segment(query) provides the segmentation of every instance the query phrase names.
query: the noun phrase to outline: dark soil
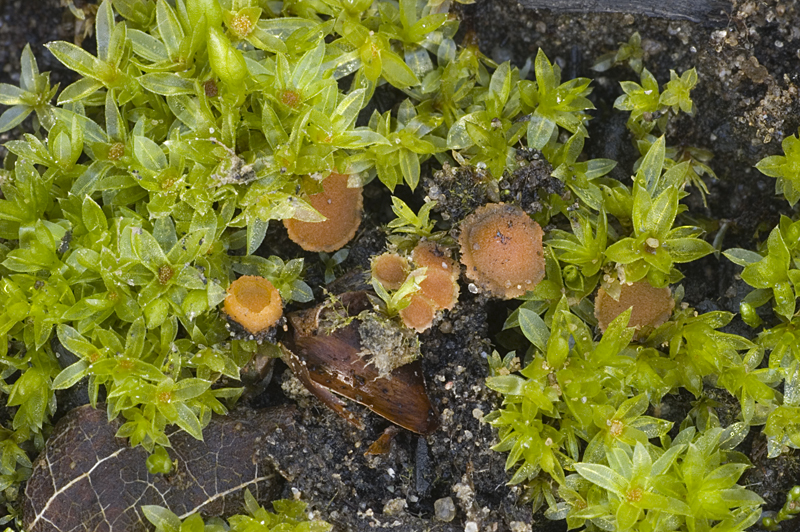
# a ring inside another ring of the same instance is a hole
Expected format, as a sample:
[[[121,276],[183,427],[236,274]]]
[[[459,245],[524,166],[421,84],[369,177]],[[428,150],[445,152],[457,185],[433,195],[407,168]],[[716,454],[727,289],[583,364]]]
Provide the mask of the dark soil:
[[[592,99],[597,107],[585,151],[588,158],[605,157],[619,161],[615,177],[628,181],[636,154],[624,126],[625,114],[611,111],[613,102],[620,93],[618,81],[637,76],[628,68],[619,66],[599,75],[589,69],[595,59],[639,31],[646,52],[645,65],[663,84],[671,72],[697,67],[699,83],[693,94],[698,115],[679,119],[667,136],[670,144],[707,148],[716,154],[710,165],[720,179],[709,182],[708,209],[699,202],[691,203],[692,215],[712,227],[721,219],[732,222],[722,247],[755,247],[782,214],[792,214],[786,201],[774,195],[774,180],[758,173],[752,166],[764,156],[780,153],[780,141],[800,126],[800,100],[797,93],[800,53],[800,5],[790,0],[736,1],[725,16],[711,17],[702,23],[618,13],[576,14],[527,9],[510,0],[487,0],[460,8],[464,31],[476,32],[482,51],[499,61],[509,59],[520,66],[540,48],[564,69],[565,78],[584,76],[594,78]],[[498,397],[483,385],[487,372],[486,358],[492,351],[504,317],[517,303],[497,303],[469,293],[463,286],[459,305],[435,327],[421,336],[424,370],[431,399],[441,414],[442,427],[428,438],[401,431],[387,454],[365,458],[364,451],[390,423],[361,409],[367,429],[358,432],[314,400],[295,391],[290,373],[279,363],[268,391],[250,403],[259,407],[298,401],[297,421],[315,458],[308,461],[310,470],[285,485],[283,496],[291,498],[294,487],[341,530],[471,530],[467,522],[477,522],[480,531],[562,530],[564,524],[550,522],[521,502],[522,489],[506,486],[505,457],[488,449],[496,441],[492,430],[479,419],[497,407]],[[56,0],[0,0],[0,81],[17,84],[19,51],[30,41],[42,71],[54,70],[53,79],[64,82],[70,78],[41,45],[52,39],[72,40],[71,18]],[[739,269],[726,260],[709,257],[684,269],[685,302],[703,311],[718,309],[735,312],[746,290],[737,276]],[[768,502],[767,509],[777,509],[788,486],[798,483],[798,465],[794,455],[769,462],[756,427],[744,448],[755,465],[744,480]],[[385,237],[378,226],[391,218],[387,191],[377,182],[366,187],[367,217],[344,266],[346,270],[366,269],[369,256],[382,250]],[[266,245],[281,256],[306,256],[309,265],[319,265],[316,255],[300,253],[276,225]],[[456,505],[455,519],[450,524],[433,520],[435,501],[449,496]],[[690,394],[670,398],[670,409],[680,421]],[[307,280],[316,287],[322,286],[322,268],[313,266]],[[403,197],[416,209],[422,203],[422,189],[414,196]],[[428,174],[429,184],[446,190],[448,183]],[[752,330],[735,321],[734,333],[752,335]],[[279,465],[283,450],[272,448]]]

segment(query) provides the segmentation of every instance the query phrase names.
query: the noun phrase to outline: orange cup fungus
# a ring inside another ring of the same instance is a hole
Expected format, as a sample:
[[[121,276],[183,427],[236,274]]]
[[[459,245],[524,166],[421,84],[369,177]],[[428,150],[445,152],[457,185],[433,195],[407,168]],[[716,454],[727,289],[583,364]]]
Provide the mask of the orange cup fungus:
[[[410,304],[400,311],[400,316],[405,325],[419,332],[427,330],[432,324],[438,310],[452,309],[457,302],[459,291],[457,282],[459,270],[455,261],[450,258],[448,253],[433,242],[420,242],[412,252],[412,259],[417,267],[426,267],[425,278],[421,281],[419,291],[412,296]]]
[[[408,306],[400,310],[399,314],[405,326],[414,329],[418,332],[423,332],[431,326],[435,316],[435,309],[427,300],[424,296],[420,296],[418,292],[412,297]]]
[[[420,284],[420,294],[428,299],[437,310],[446,309],[451,310],[457,301],[459,292],[457,280],[460,271],[455,261],[450,258],[448,254],[436,244],[431,242],[420,242],[412,252],[412,259],[418,267],[426,267],[426,277]]]
[[[478,287],[496,297],[507,299],[517,297],[532,289],[545,277],[545,263],[542,244],[543,232],[539,224],[534,221],[519,207],[502,203],[484,205],[463,220],[459,240],[461,251],[461,261],[466,267],[466,274]]]
[[[632,309],[628,326],[637,328],[637,338],[640,332],[645,333],[663,324],[670,318],[674,305],[674,300],[668,287],[662,288],[654,288],[647,280],[641,280],[631,284],[622,284],[616,283],[607,289],[600,287],[595,302],[595,313],[600,329],[604,332],[610,323],[618,316],[629,308]],[[616,292],[618,288],[619,296],[616,300],[608,291]]]
[[[237,279],[229,286],[224,303],[224,311],[232,319],[238,323],[251,334],[259,334],[274,326],[282,316],[282,301],[278,291],[269,280],[259,276],[246,275]]]
[[[284,224],[287,229],[289,238],[307,251],[320,252],[332,252],[338,250],[353,238],[361,222],[363,202],[362,187],[348,187],[348,175],[332,173],[322,181],[322,192],[308,196],[305,200],[321,214],[327,218],[323,222],[306,222],[294,219],[284,220]]]
[[[396,253],[384,253],[373,258],[371,264],[371,269],[372,275],[382,286],[388,290],[396,290],[400,288],[406,279],[410,269],[408,260]]]

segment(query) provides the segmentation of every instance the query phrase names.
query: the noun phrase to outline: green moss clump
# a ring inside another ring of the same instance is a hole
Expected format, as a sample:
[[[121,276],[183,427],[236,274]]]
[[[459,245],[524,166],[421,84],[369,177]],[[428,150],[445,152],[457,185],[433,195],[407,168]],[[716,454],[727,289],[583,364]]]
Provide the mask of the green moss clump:
[[[245,490],[245,509],[248,514],[239,514],[229,517],[226,522],[218,518],[213,518],[205,522],[198,512],[182,520],[168,509],[157,506],[143,506],[142,510],[145,516],[155,528],[156,532],[184,531],[189,532],[220,532],[224,531],[239,532],[251,531],[268,532],[327,532],[332,529],[332,525],[320,519],[312,517],[307,510],[307,504],[300,500],[277,500],[272,502],[273,510],[272,512],[259,505],[249,490]]]

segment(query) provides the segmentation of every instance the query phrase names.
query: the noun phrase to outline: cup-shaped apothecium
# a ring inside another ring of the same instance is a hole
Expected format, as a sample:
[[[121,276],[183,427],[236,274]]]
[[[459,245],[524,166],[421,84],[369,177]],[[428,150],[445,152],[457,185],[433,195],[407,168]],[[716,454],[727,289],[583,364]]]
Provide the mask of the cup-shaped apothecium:
[[[324,191],[305,197],[306,201],[327,219],[320,222],[308,222],[295,219],[284,220],[284,224],[287,229],[289,238],[307,251],[320,252],[332,252],[338,250],[350,241],[355,235],[361,221],[363,204],[362,187],[348,187],[349,176],[332,172],[321,184]]]
[[[226,314],[251,334],[258,334],[275,325],[281,317],[283,312],[280,294],[270,281],[265,278],[258,276],[247,275],[239,278],[232,283],[228,289],[228,294],[224,302],[224,309]]]
[[[545,277],[545,263],[542,244],[543,232],[539,224],[532,220],[521,208],[509,204],[498,203],[484,205],[462,221],[460,235],[461,261],[466,267],[466,274],[479,288],[498,298],[509,299],[523,295],[526,291],[531,290]]]

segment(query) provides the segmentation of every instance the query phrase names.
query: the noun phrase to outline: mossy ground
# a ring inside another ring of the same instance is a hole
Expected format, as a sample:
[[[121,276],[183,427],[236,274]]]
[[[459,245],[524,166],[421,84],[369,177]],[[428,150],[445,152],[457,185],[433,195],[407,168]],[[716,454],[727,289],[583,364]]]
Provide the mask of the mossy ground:
[[[637,154],[631,149],[624,114],[610,110],[619,90],[618,80],[634,77],[624,66],[599,75],[588,70],[595,58],[638,30],[644,40],[645,64],[659,80],[667,80],[670,68],[680,72],[696,66],[700,81],[693,95],[699,115],[675,121],[669,136],[679,142],[712,150],[715,156],[710,165],[721,179],[709,183],[708,210],[699,202],[691,210],[704,213],[708,220],[731,220],[724,247],[753,248],[759,230],[762,237],[789,208],[784,199],[774,196],[774,181],[751,168],[759,159],[778,152],[782,134],[794,134],[800,121],[800,100],[797,96],[800,7],[794,1],[736,1],[727,23],[710,25],[621,14],[565,14],[526,10],[509,0],[486,0],[462,9],[463,31],[475,31],[481,48],[496,59],[521,63],[539,47],[564,68],[565,78],[584,76],[595,78],[593,100],[597,108],[585,149],[588,158],[603,157],[618,160],[615,177],[626,180]],[[481,530],[553,530],[564,526],[533,516],[527,507],[514,505],[521,492],[505,487],[504,456],[489,450],[495,435],[479,418],[496,407],[497,396],[483,385],[487,372],[485,358],[511,304],[492,302],[463,290],[458,307],[422,338],[423,363],[431,398],[442,414],[442,428],[426,439],[404,432],[395,438],[390,453],[365,459],[363,453],[389,423],[365,412],[367,429],[360,433],[322,407],[304,409],[304,425],[322,460],[315,482],[297,486],[342,529],[371,530],[378,524],[397,530],[462,530],[467,519],[482,522]],[[53,81],[67,81],[63,69],[39,44],[56,39],[72,40],[72,30],[57,0],[11,1],[0,3],[0,81],[16,84],[17,58],[26,41],[34,46],[42,71],[54,70]],[[736,312],[744,290],[732,263],[709,256],[684,269],[685,301],[702,311],[718,309]],[[745,449],[755,466],[743,480],[768,502],[767,509],[776,509],[783,492],[798,481],[798,464],[794,455],[768,462],[762,436],[750,436]],[[343,269],[368,268],[369,255],[380,252],[384,240],[377,227],[392,218],[388,191],[376,181],[365,190],[366,216]],[[278,228],[265,243],[271,252],[289,258],[304,255],[311,267],[306,281],[314,287],[321,286],[324,270],[316,255],[302,252]],[[451,496],[458,507],[453,523],[431,522],[434,500]],[[690,393],[669,397],[662,415],[679,420],[684,415]],[[280,367],[269,390],[251,404],[256,406],[287,401],[278,389],[283,373]],[[409,507],[402,515],[385,515],[384,506],[393,499],[404,499]],[[753,335],[737,318],[729,327],[738,334]],[[403,197],[415,210],[421,203],[421,188],[417,197]],[[1,141],[16,137],[13,131],[0,137]]]

